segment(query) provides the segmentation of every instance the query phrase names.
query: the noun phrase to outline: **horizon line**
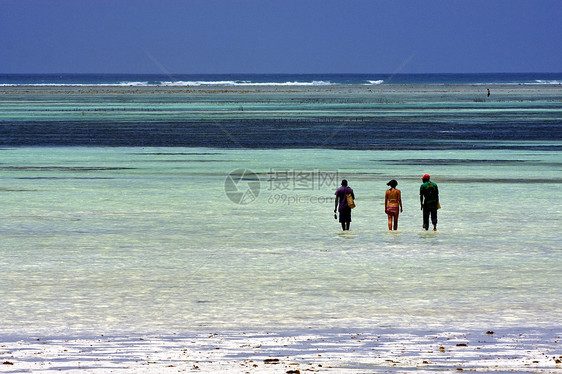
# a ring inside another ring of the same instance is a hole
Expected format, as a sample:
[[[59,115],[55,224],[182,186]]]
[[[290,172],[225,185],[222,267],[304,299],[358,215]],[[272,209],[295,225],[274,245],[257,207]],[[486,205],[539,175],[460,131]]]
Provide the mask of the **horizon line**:
[[[6,73],[0,72],[0,75],[95,75],[179,75],[294,75],[378,75],[469,75],[492,74],[562,74],[562,71],[558,72],[536,71],[522,71],[520,72],[426,72],[422,73],[418,72],[404,73],[389,73],[381,72],[377,73],[373,72],[354,73],[344,72],[331,73],[317,72],[296,73],[278,72],[264,72],[258,73],[238,72],[234,73],[230,72],[223,72],[219,73],[215,72],[211,73],[206,73],[202,72],[192,73],[179,72],[164,74],[166,73],[144,72],[10,72]]]

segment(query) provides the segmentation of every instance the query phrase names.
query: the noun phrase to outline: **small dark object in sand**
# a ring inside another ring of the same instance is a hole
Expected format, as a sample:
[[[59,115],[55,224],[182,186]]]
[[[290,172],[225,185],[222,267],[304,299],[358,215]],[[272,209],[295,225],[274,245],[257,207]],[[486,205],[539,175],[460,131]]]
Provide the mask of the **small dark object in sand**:
[[[3,365],[14,365],[14,363],[12,362],[7,361],[3,362]]]
[[[290,370],[285,373],[287,374],[300,374],[300,370]]]
[[[455,345],[458,347],[465,347],[468,345],[465,343],[459,343]]]
[[[487,331],[486,334],[491,335],[495,334],[494,333],[493,331]]]
[[[265,359],[264,362],[264,364],[279,364],[279,359]]]

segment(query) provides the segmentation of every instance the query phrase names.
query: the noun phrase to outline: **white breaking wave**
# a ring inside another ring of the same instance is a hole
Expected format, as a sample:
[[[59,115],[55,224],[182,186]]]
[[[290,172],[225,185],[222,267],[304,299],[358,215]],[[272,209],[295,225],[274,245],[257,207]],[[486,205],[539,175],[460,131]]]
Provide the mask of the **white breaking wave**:
[[[562,81],[556,80],[536,80],[536,83],[539,84],[545,84],[558,85],[562,84]]]
[[[154,84],[154,86],[165,86],[169,87],[178,86],[235,86],[237,82],[233,81],[164,81],[157,84]]]
[[[90,87],[94,86],[105,87],[188,87],[211,86],[315,86],[334,85],[336,84],[329,81],[320,81],[302,82],[298,81],[288,82],[262,82],[240,81],[163,81],[154,83],[139,81],[122,81],[124,82],[112,83],[48,83],[0,84],[0,87]]]
[[[35,84],[0,84],[0,87],[55,87],[76,86],[92,86],[94,85],[88,84],[70,84],[50,83],[44,83],[40,84],[39,83]]]
[[[332,85],[336,84],[328,81],[320,81],[304,82],[300,82],[296,81],[294,82],[287,82],[281,83],[277,82],[259,83],[246,83],[242,85],[268,86],[266,85],[280,86],[319,86],[328,85]]]
[[[384,83],[384,80],[368,80],[368,85],[379,85]]]
[[[123,81],[125,82],[120,82],[114,85],[115,86],[137,86],[141,87],[143,86],[147,86],[150,84],[147,82],[135,82]]]
[[[312,86],[329,85],[333,85],[333,83],[328,81],[323,81],[301,82],[296,81],[292,82],[262,82],[240,81],[163,81],[165,82],[160,82],[159,86]]]
[[[63,83],[36,83],[14,84],[0,84],[0,87],[90,87],[94,86],[105,87],[112,87],[145,86],[150,86],[149,82],[120,82],[118,83]]]

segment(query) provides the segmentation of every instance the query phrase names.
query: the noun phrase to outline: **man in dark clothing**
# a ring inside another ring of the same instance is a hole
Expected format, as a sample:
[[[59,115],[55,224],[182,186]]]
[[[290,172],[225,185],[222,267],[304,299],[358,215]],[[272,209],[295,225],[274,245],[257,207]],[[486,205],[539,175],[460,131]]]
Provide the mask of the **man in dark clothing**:
[[[423,183],[420,187],[420,199],[421,209],[423,212],[423,228],[428,231],[429,225],[429,218],[431,215],[431,219],[433,226],[433,230],[436,231],[437,219],[437,212],[439,204],[439,193],[437,184],[430,181],[430,177],[427,173],[421,178]]]
[[[346,179],[342,180],[341,187],[339,187],[335,193],[335,206],[334,213],[339,210],[339,221],[344,231],[349,230],[350,226],[351,218],[351,207],[348,206],[346,195],[351,194],[352,198],[355,199],[354,193],[352,188],[348,187],[348,183]]]

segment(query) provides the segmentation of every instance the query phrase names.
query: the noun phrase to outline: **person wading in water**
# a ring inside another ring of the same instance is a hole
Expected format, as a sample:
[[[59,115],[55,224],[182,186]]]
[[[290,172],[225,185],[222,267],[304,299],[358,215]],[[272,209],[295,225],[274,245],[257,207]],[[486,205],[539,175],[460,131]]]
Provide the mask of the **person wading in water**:
[[[398,184],[396,180],[390,180],[387,184],[391,188],[385,192],[385,212],[388,216],[388,226],[389,230],[397,230],[398,226],[398,221],[399,213],[403,211],[402,204],[401,195],[401,191],[395,188]]]

